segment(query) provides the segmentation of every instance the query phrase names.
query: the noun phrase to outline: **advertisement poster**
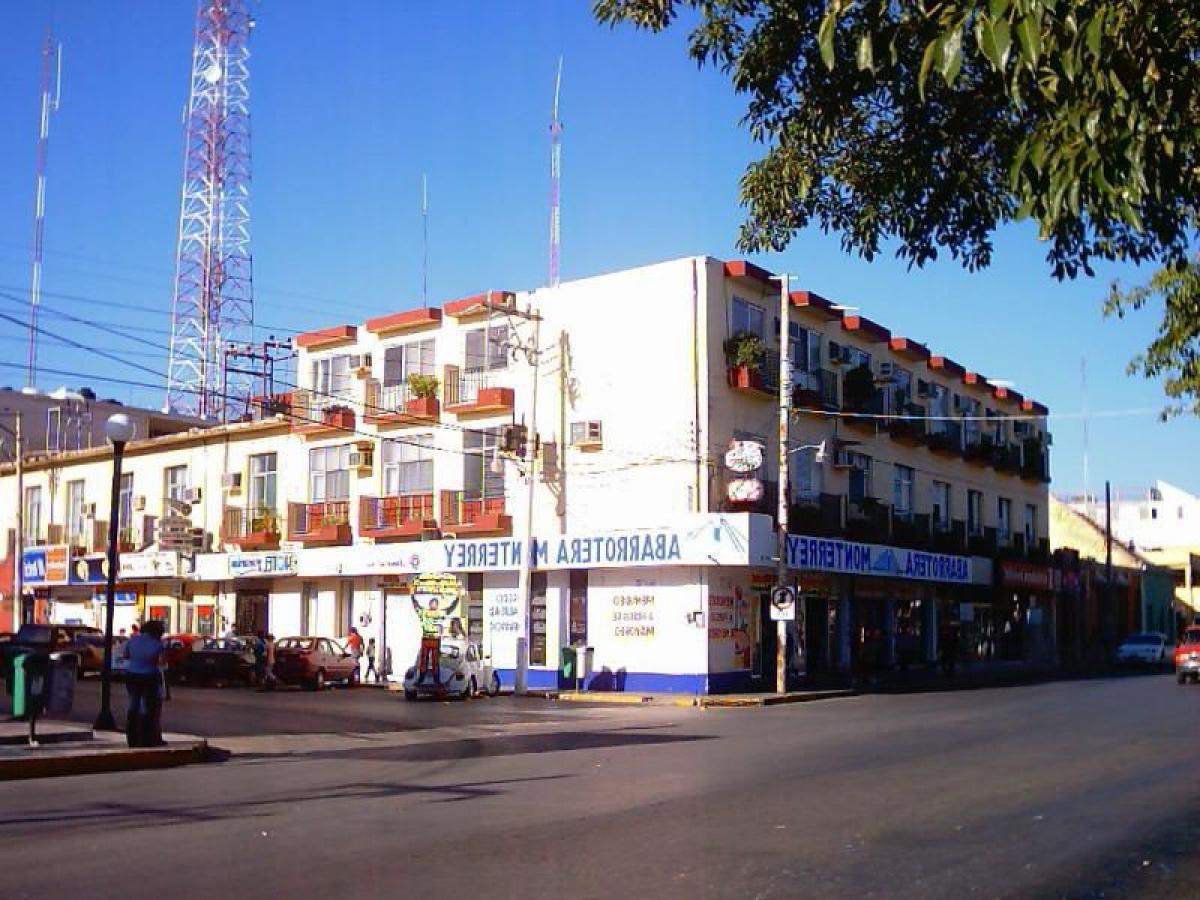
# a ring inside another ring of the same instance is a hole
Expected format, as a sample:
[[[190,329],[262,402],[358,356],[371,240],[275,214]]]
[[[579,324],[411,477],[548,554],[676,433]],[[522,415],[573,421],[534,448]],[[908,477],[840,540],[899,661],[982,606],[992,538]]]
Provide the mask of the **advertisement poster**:
[[[444,639],[466,640],[466,624],[465,591],[455,575],[449,573],[420,574],[413,579],[410,587],[413,606],[422,624],[422,632],[435,634]]]
[[[723,672],[748,670],[754,667],[758,633],[757,616],[758,610],[757,595],[743,579],[721,575],[709,589],[709,619],[710,663],[713,671]]]

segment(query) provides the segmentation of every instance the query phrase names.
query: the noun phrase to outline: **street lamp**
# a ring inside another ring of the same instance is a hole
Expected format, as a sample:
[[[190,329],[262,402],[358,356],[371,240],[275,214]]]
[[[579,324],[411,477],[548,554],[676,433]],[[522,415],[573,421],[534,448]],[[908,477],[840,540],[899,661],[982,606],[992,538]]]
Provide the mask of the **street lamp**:
[[[115,588],[119,559],[117,544],[120,512],[120,491],[122,458],[125,444],[134,437],[135,428],[128,416],[122,413],[116,413],[107,419],[104,432],[113,446],[113,461],[107,553],[107,569],[105,635],[103,667],[101,673],[101,706],[93,729],[100,731],[117,731],[110,705],[113,639],[113,623],[115,608]]]

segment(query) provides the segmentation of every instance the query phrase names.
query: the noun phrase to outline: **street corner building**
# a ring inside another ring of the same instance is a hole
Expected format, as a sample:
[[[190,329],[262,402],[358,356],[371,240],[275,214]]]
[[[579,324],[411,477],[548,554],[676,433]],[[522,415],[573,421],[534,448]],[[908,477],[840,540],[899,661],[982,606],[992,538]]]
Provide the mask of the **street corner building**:
[[[513,685],[519,641],[528,647],[529,687],[700,693],[771,689],[775,683],[777,630],[769,609],[776,568],[780,392],[790,408],[787,567],[801,598],[784,657],[795,676],[847,678],[864,671],[935,663],[951,643],[958,658],[1053,663],[1059,650],[1056,601],[1061,584],[1048,545],[1049,437],[1045,406],[809,291],[788,293],[783,323],[779,279],[750,263],[691,257],[522,292],[494,289],[451,302],[323,328],[297,337],[297,385],[255,398],[240,419],[131,441],[126,447],[118,510],[109,509],[112,451],[102,446],[32,453],[24,462],[19,493],[13,465],[0,469],[0,510],[10,533],[20,510],[22,596],[13,609],[17,618],[100,624],[106,526],[119,517],[118,624],[162,618],[170,630],[210,635],[227,629],[344,637],[352,627],[375,643],[382,668],[399,680],[417,656],[422,631],[409,588],[418,573],[453,572],[463,589],[463,627]],[[780,384],[779,335],[787,327],[791,383]],[[584,666],[564,669],[567,648],[573,649]],[[522,562],[528,563],[528,596],[522,596]]]

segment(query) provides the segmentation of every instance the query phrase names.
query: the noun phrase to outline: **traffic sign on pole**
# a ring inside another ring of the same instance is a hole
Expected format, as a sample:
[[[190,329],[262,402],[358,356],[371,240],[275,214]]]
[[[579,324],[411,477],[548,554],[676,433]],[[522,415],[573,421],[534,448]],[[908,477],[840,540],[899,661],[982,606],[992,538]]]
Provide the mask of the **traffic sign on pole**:
[[[771,592],[771,604],[770,615],[772,621],[794,621],[796,617],[796,590],[792,587],[780,585],[773,588]]]

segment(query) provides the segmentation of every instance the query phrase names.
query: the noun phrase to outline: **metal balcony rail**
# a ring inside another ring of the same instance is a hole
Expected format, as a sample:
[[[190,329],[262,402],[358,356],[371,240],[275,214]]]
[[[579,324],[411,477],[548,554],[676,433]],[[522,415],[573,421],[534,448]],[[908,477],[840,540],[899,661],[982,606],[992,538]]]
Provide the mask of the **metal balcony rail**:
[[[312,503],[289,503],[289,534],[312,534],[324,528],[349,525],[349,511],[350,504],[348,500],[338,500]]]
[[[362,497],[360,501],[360,531],[364,532],[398,528],[411,523],[419,523],[435,518],[434,494],[431,492],[379,497]]]
[[[279,516],[275,511],[265,509],[255,510],[233,507],[227,507],[223,510],[221,531],[222,539],[228,541],[247,537],[254,534],[279,534]]]
[[[440,519],[443,528],[450,530],[456,525],[471,525],[476,523],[486,515],[505,514],[505,500],[504,496],[494,497],[467,497],[463,491],[441,491]]]

